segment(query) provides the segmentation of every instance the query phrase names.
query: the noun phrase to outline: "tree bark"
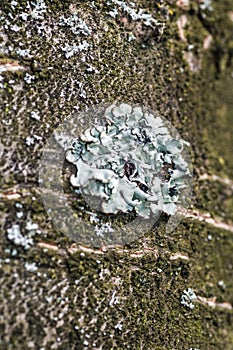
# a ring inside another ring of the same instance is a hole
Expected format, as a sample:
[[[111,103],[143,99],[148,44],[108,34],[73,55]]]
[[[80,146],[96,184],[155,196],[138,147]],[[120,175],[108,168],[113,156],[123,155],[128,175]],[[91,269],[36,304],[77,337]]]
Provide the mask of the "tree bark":
[[[233,195],[232,93],[233,89],[233,9],[231,0],[150,1],[142,0],[136,2],[110,1],[20,1],[2,1],[0,5],[1,30],[0,35],[0,78],[1,132],[0,153],[1,188],[0,197],[1,252],[0,265],[1,276],[0,305],[0,349],[41,349],[88,349],[205,350],[219,349],[233,350],[232,316],[233,294]],[[170,234],[166,234],[166,220],[162,218],[156,226],[137,240],[124,246],[93,248],[75,242],[55,229],[43,206],[38,181],[38,168],[46,141],[57,126],[74,113],[102,103],[110,104],[115,101],[145,105],[157,111],[174,125],[184,139],[190,143],[193,168],[193,189],[192,204],[180,225]]]

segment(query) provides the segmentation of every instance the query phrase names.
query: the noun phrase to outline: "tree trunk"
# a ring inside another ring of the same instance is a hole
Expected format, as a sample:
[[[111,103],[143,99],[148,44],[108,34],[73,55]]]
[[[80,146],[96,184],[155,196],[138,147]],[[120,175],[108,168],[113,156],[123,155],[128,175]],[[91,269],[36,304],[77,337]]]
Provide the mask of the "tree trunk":
[[[232,0],[137,1],[100,0],[96,1],[26,0],[9,1],[2,0],[0,6],[1,29],[0,36],[0,75],[1,133],[0,151],[1,187],[0,198],[1,214],[0,218],[1,232],[0,348],[4,350],[51,349],[68,350],[91,349],[202,350],[233,350],[232,306],[233,302],[233,195],[232,93],[233,89],[233,13]],[[166,233],[166,219],[162,218],[153,228],[125,246],[119,246],[94,248],[75,241],[55,229],[43,206],[38,181],[38,171],[43,149],[49,137],[57,126],[74,113],[102,103],[109,105],[115,101],[148,106],[168,119],[190,145],[193,168],[193,189],[192,204],[180,225],[170,234]]]

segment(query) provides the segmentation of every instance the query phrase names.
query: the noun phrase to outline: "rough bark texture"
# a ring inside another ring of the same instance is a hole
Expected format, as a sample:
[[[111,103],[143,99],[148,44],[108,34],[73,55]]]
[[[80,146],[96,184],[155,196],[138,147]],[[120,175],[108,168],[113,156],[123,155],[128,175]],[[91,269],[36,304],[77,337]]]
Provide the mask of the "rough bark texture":
[[[0,37],[1,103],[0,185],[1,229],[0,264],[1,278],[0,301],[0,348],[4,350],[49,349],[107,349],[186,350],[190,349],[211,350],[233,350],[232,306],[233,302],[233,216],[233,177],[232,111],[233,69],[233,11],[232,0],[212,1],[138,1],[127,5],[136,10],[143,9],[159,22],[147,27],[143,19],[134,20],[127,11],[111,1],[46,1],[11,1],[2,0],[0,4],[1,30]],[[85,107],[101,103],[111,103],[115,100],[143,104],[157,110],[173,123],[184,139],[191,143],[194,171],[193,206],[188,215],[170,236],[165,233],[165,219],[139,239],[125,247],[116,247],[109,249],[92,249],[77,244],[54,229],[43,207],[38,186],[38,167],[43,148],[50,134],[64,118]],[[187,288],[192,288],[196,295],[192,309],[181,304],[181,297]],[[90,31],[81,30],[77,23],[64,24],[64,20],[75,15],[85,21]],[[13,225],[19,229],[24,241],[17,245],[11,235]],[[78,45],[86,41],[90,47],[68,49],[66,45]],[[31,235],[33,243],[25,250],[25,242]]]

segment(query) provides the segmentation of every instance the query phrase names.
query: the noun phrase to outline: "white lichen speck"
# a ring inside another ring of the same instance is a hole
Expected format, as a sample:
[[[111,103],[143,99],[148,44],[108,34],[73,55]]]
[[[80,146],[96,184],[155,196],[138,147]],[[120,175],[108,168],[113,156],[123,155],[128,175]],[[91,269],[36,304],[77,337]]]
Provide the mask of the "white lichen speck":
[[[197,297],[193,289],[192,288],[188,288],[188,289],[183,291],[183,293],[181,297],[181,304],[187,307],[188,308],[193,309],[194,307],[193,301],[197,299]]]
[[[68,59],[72,57],[77,53],[79,53],[83,51],[87,51],[90,45],[89,44],[87,41],[83,41],[83,42],[77,45],[78,44],[74,44],[70,45],[66,43],[61,49],[65,54],[65,57]]]
[[[78,35],[82,34],[88,36],[86,35],[90,35],[92,31],[91,30],[87,25],[83,19],[77,16],[77,14],[74,14],[68,17],[61,16],[59,23],[60,26],[67,27],[70,29],[73,34]]]
[[[149,27],[160,26],[161,30],[165,29],[164,28],[164,24],[155,19],[152,15],[148,13],[143,9],[140,8],[138,9],[135,8],[135,4],[133,2],[127,3],[123,1],[117,0],[110,0],[106,3],[109,5],[113,5],[112,4],[118,7],[122,10],[134,21],[141,20],[144,24],[144,25]],[[114,18],[118,15],[118,11],[116,7],[114,7],[108,14]]]
[[[8,239],[14,243],[16,245],[22,246],[25,250],[28,250],[33,244],[33,240],[31,236],[25,236],[21,233],[20,226],[16,224],[13,225],[7,229],[7,235]]]
[[[34,272],[38,270],[38,266],[37,268],[36,263],[33,262],[33,263],[26,262],[25,265],[25,269],[30,272]]]

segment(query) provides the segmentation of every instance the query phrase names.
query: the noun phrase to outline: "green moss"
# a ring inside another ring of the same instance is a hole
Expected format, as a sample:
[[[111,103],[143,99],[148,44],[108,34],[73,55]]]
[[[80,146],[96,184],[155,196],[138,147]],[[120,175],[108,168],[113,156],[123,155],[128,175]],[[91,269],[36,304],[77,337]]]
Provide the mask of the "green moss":
[[[218,182],[214,182],[210,180],[211,181],[200,181],[198,186],[195,190],[195,204],[200,210],[204,210],[215,216],[221,215],[221,213],[224,213],[224,221],[230,223],[232,220],[233,205],[232,196],[232,189],[228,186],[222,183]]]

